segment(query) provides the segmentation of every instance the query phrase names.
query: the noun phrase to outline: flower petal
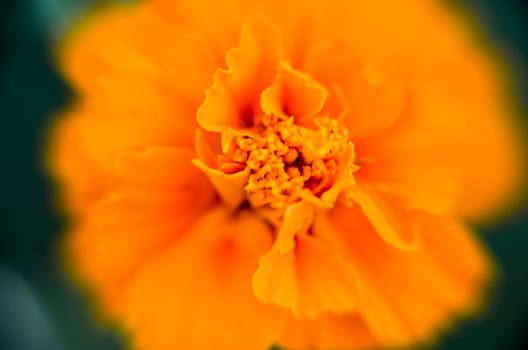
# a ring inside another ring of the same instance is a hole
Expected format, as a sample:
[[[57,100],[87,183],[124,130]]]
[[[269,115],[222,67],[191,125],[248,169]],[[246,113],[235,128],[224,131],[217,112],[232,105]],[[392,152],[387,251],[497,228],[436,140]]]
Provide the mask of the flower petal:
[[[217,169],[212,168],[208,166],[199,159],[193,159],[192,162],[195,166],[204,172],[208,177],[222,199],[224,203],[225,203],[232,208],[236,208],[244,201],[246,197],[244,188],[248,180],[250,169],[246,167],[243,171],[231,174],[227,174]]]
[[[343,42],[338,42],[331,45],[315,47],[309,54],[305,63],[305,69],[320,82],[328,86],[337,85],[342,96],[348,105],[342,120],[349,130],[349,136],[352,141],[376,134],[392,125],[401,114],[403,94],[401,88],[386,78],[372,65],[361,62],[353,49]]]
[[[319,237],[348,260],[357,268],[363,293],[359,308],[359,312],[376,338],[385,346],[403,346],[413,343],[430,341],[437,331],[448,326],[455,316],[474,310],[479,303],[483,284],[489,282],[491,272],[490,261],[482,249],[467,230],[452,218],[423,214],[416,214],[416,219],[423,237],[419,250],[405,252],[387,245],[375,232],[372,226],[358,208],[347,208],[342,206],[335,209],[331,216],[325,217],[318,221]]]
[[[251,287],[251,276],[257,266],[258,256],[271,247],[271,235],[268,227],[248,212],[243,212],[236,216],[224,208],[218,208],[205,215],[180,244],[171,246],[145,266],[124,297],[123,316],[127,330],[133,334],[133,342],[136,347],[144,350],[201,349],[233,350],[264,349],[273,343],[283,326],[285,313],[273,306],[260,303],[253,294]]]
[[[207,39],[210,45],[218,55],[218,63],[222,64],[225,57],[225,53],[236,44],[239,37],[240,30],[244,22],[248,17],[247,6],[250,5],[246,2],[235,0],[214,1],[208,0],[181,0],[177,1],[157,0],[150,0],[147,4],[151,6],[162,16],[184,28],[187,31],[193,32]]]
[[[401,208],[401,204],[388,197],[383,195],[369,186],[362,184],[358,184],[348,189],[346,195],[353,199],[361,208],[380,236],[388,243],[402,250],[413,250],[418,248],[418,237],[415,223],[413,222],[412,213],[409,211]]]
[[[373,348],[377,343],[374,336],[371,333],[365,323],[357,313],[341,315],[329,314],[328,313],[319,316],[314,319],[299,319],[291,318],[288,323],[284,332],[279,339],[279,344],[287,349],[329,349],[338,350],[361,349]]]
[[[216,64],[214,56],[206,41],[199,36],[178,27],[144,5],[115,5],[98,12],[96,18],[89,18],[75,33],[75,40],[67,40],[59,53],[59,58],[66,77],[80,94],[80,98],[68,113],[77,119],[79,141],[76,141],[86,154],[87,162],[105,175],[113,170],[117,153],[125,151],[137,151],[156,146],[193,147],[193,130],[197,126],[195,118],[196,110],[203,99],[203,92],[211,83]],[[156,41],[150,34],[156,31]],[[66,144],[66,148],[75,147]]]
[[[276,74],[278,65],[282,55],[282,47],[280,34],[268,23],[260,21],[250,21],[244,26],[238,47],[228,53],[226,59],[228,69],[219,69],[214,76],[214,83],[207,91],[205,100],[197,112],[197,119],[200,126],[206,130],[219,132],[228,127],[235,129],[250,125],[254,116],[260,111],[260,95],[265,88],[271,85]]]
[[[211,135],[212,133],[208,135],[201,129],[197,128],[195,131],[195,149],[198,160],[199,158],[206,166],[213,168],[217,166],[217,154],[212,147],[209,142],[212,137],[206,137]]]
[[[107,172],[111,172],[114,166],[115,160],[119,153],[130,151],[139,151],[152,147],[176,147],[193,148],[193,132],[197,125],[192,119],[192,111],[179,104],[177,100],[170,103],[167,99],[162,103],[150,103],[146,101],[142,107],[121,106],[114,103],[107,103],[101,100],[87,102],[77,106],[72,112],[79,119],[80,141],[88,154],[99,166]]]
[[[100,295],[103,304],[113,312],[121,306],[120,294],[138,269],[168,244],[178,240],[206,208],[211,205],[214,198],[214,191],[205,176],[191,164],[192,154],[188,151],[166,148],[156,148],[140,153],[123,153],[118,159],[112,189],[101,203],[94,207],[74,231],[67,242],[68,256],[81,280],[90,284]]]
[[[180,147],[192,147],[192,131],[195,125],[191,118],[178,120],[175,115],[192,115],[189,111],[174,100],[171,105],[146,102],[141,108],[110,103],[98,99],[78,103],[64,112],[57,129],[57,144],[50,145],[57,154],[55,161],[56,171],[64,181],[65,199],[73,205],[75,210],[83,211],[100,199],[108,185],[115,169],[116,160],[121,153],[140,151],[153,147],[165,146]]]
[[[275,81],[272,86],[263,91],[260,102],[263,112],[268,115],[278,115],[293,116],[297,124],[304,126],[314,126],[312,118],[321,110],[326,100],[326,92],[324,88],[306,74],[295,70],[285,63],[282,63],[279,67]]]
[[[459,187],[461,162],[460,151],[460,122],[457,127],[443,115],[457,116],[460,121],[464,117],[458,113],[448,101],[437,97],[438,107],[432,108],[428,111],[418,107],[415,102],[406,117],[401,118],[395,126],[386,132],[356,143],[357,160],[361,168],[355,175],[357,181],[366,183],[375,184],[377,188],[386,193],[398,197],[406,207],[437,213],[445,213],[452,210]]]
[[[419,115],[430,114],[432,118],[443,120],[451,128],[450,132],[458,136],[457,155],[460,184],[454,200],[454,210],[469,219],[487,221],[501,214],[500,209],[510,209],[504,205],[513,204],[525,194],[526,175],[527,166],[525,126],[519,124],[520,120],[504,98],[504,85],[501,80],[503,75],[498,64],[485,56],[458,45],[445,55],[440,63],[438,58],[415,73],[416,77],[412,82]],[[460,84],[460,79],[464,79],[464,84]]]
[[[75,215],[83,214],[89,210],[100,198],[106,189],[107,183],[107,176],[89,156],[82,142],[82,138],[81,119],[67,112],[56,123],[50,133],[51,144],[47,150],[47,165],[53,175],[63,186],[60,195],[61,204],[66,209]]]
[[[272,303],[291,310],[295,316],[304,317],[313,317],[324,311],[330,311],[341,312],[355,310],[359,293],[354,268],[349,264],[335,255],[332,250],[317,239],[306,234],[296,235],[295,249],[282,255],[275,247],[259,259],[259,267],[253,277],[253,286],[257,298],[263,302]]]
[[[333,186],[321,195],[321,200],[332,205],[334,204],[343,190],[355,184],[353,173],[359,168],[354,164],[355,155],[353,143],[349,143],[346,148],[345,151],[340,160],[340,166],[335,183],[332,185]]]
[[[295,248],[295,234],[302,232],[306,232],[313,221],[314,215],[314,210],[311,204],[305,201],[301,201],[288,207],[285,211],[281,225],[276,237],[275,246],[280,254],[284,254],[289,252]]]
[[[74,40],[67,40],[59,54],[59,59],[67,77],[82,94],[84,98],[92,96],[119,104],[143,105],[153,99],[159,99],[158,95],[166,95],[167,99],[184,101],[194,112],[203,99],[203,91],[212,83],[211,78],[217,65],[214,53],[203,37],[175,25],[173,20],[169,20],[146,5],[117,5],[107,7],[83,23],[73,36]],[[154,31],[156,37],[151,36]]]

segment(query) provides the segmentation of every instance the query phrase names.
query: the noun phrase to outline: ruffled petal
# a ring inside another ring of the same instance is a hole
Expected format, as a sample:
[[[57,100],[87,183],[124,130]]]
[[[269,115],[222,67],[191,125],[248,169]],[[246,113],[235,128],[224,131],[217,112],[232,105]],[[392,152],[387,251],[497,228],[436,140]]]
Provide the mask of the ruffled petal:
[[[246,168],[242,171],[231,174],[227,174],[217,169],[212,168],[208,166],[199,159],[193,159],[192,162],[196,167],[203,171],[206,176],[208,177],[222,199],[224,203],[225,203],[232,208],[237,208],[245,199],[246,194],[244,188],[247,183],[250,171],[250,169]]]
[[[401,208],[401,204],[389,197],[383,195],[368,185],[358,184],[349,188],[345,195],[357,203],[378,233],[386,242],[401,250],[413,250],[418,248],[419,242],[419,237],[414,219],[411,211]]]
[[[120,295],[140,268],[167,246],[179,240],[205,209],[212,204],[215,194],[206,177],[190,163],[192,155],[189,151],[166,148],[155,148],[139,153],[122,153],[116,163],[116,172],[112,179],[112,191],[105,195],[105,199],[91,210],[84,221],[80,222],[66,243],[68,259],[73,263],[74,273],[78,274],[81,281],[86,282],[100,295],[103,305],[113,313],[122,305]]]
[[[203,92],[211,83],[216,64],[209,48],[201,38],[177,28],[160,18],[146,7],[132,5],[110,7],[80,26],[74,41],[67,41],[59,54],[64,74],[82,96],[68,113],[77,119],[78,137],[77,141],[94,167],[108,173],[112,171],[117,154],[126,151],[138,151],[155,146],[193,147],[193,131],[197,126],[195,118],[196,110],[203,98]],[[151,40],[150,29],[157,32],[157,40]],[[165,45],[170,41],[174,45]]]
[[[382,12],[377,11],[376,16],[379,21],[363,23],[355,20],[354,24],[362,27],[361,36],[353,46],[358,51],[376,59],[385,71],[389,71],[405,85],[405,115],[414,115],[414,124],[397,129],[398,139],[388,134],[368,141],[370,147],[383,146],[386,150],[378,169],[372,169],[376,177],[386,176],[382,181],[387,190],[402,197],[412,206],[436,213],[457,212],[471,219],[490,219],[497,209],[523,195],[522,186],[526,177],[525,145],[519,132],[524,129],[515,123],[512,109],[505,105],[505,94],[500,65],[486,50],[480,50],[472,43],[474,39],[456,13],[440,2],[414,2],[403,4],[387,4]],[[379,160],[380,154],[372,154],[360,144],[356,143],[358,154],[365,156],[367,162]],[[406,22],[395,31],[390,23],[397,18],[396,11],[405,13]],[[358,8],[352,15],[360,15],[362,10]],[[375,1],[368,5],[375,12]],[[377,45],[381,37],[385,45]],[[435,45],[422,45],[426,41]]]
[[[253,277],[253,285],[256,296],[261,301],[274,304],[291,310],[295,316],[304,317],[313,317],[324,311],[330,311],[341,312],[354,310],[357,306],[358,294],[358,287],[354,268],[347,262],[335,255],[333,251],[316,238],[305,234],[296,235],[294,251],[282,254],[275,248],[262,256],[259,261],[259,267]]]
[[[148,6],[136,4],[110,6],[82,23],[71,38],[76,40],[67,40],[59,52],[59,59],[65,75],[82,94],[83,98],[94,97],[119,105],[145,106],[149,102],[163,99],[182,101],[195,111],[203,99],[203,92],[212,82],[212,75],[218,66],[213,51],[203,37],[175,25],[173,20],[168,20]]]
[[[262,0],[251,1],[252,6],[250,9],[251,13],[266,17],[278,27],[283,35],[285,43],[285,57],[292,66],[302,68],[302,64],[308,52],[312,49],[314,44],[333,38],[343,38],[349,35],[346,29],[355,24],[349,20],[356,10],[358,3],[347,1],[332,1],[322,0],[300,1]],[[240,0],[233,1],[245,4],[250,2]],[[380,6],[378,2],[378,12]]]
[[[88,155],[97,165],[106,172],[112,172],[116,158],[120,152],[141,151],[151,147],[180,147],[193,149],[193,134],[196,124],[192,118],[192,111],[179,104],[177,100],[170,102],[169,100],[149,103],[146,99],[141,107],[123,106],[98,99],[80,103],[70,112],[78,119],[79,139]]]
[[[215,73],[213,86],[207,91],[205,100],[197,112],[197,120],[200,126],[206,130],[219,132],[228,127],[235,129],[251,125],[252,119],[260,110],[260,95],[265,88],[271,85],[276,74],[282,55],[282,43],[280,34],[273,26],[263,21],[250,21],[244,26],[238,47],[228,53],[226,59],[228,69],[220,69]]]
[[[354,147],[352,143],[349,143],[346,148],[345,151],[340,160],[340,166],[335,183],[329,190],[322,194],[321,200],[332,205],[334,204],[343,190],[355,184],[353,173],[359,168],[354,164],[355,156]]]
[[[316,47],[310,52],[306,60],[304,69],[325,85],[330,86],[337,85],[347,107],[345,113],[342,117],[342,121],[348,128],[349,136],[352,141],[376,134],[392,125],[398,118],[402,112],[403,94],[402,89],[382,75],[380,71],[371,64],[361,62],[353,49],[343,42],[338,42],[334,44]],[[333,98],[338,99],[340,95]]]
[[[422,236],[419,250],[405,252],[394,248],[385,242],[378,236],[366,217],[356,208],[339,207],[332,212],[331,216],[325,217],[317,222],[319,237],[339,254],[347,259],[358,269],[359,279],[362,289],[362,296],[359,307],[359,312],[374,335],[383,345],[394,346],[401,346],[413,343],[430,341],[440,331],[450,325],[454,317],[474,310],[480,303],[484,284],[489,282],[492,271],[491,263],[485,252],[468,230],[452,218],[425,214],[416,214],[416,220]]]
[[[312,119],[322,108],[326,100],[326,90],[309,76],[293,69],[288,64],[282,63],[279,67],[275,81],[272,86],[263,91],[261,98],[261,107],[264,113],[268,115],[276,115],[293,116],[296,124],[304,126],[313,126],[314,123]]]
[[[489,220],[499,213],[497,209],[510,209],[506,206],[513,203],[525,194],[527,162],[525,128],[517,122],[522,118],[514,118],[516,113],[508,104],[508,99],[503,98],[505,94],[501,71],[497,64],[489,58],[458,43],[440,57],[435,57],[415,71],[411,85],[414,91],[413,97],[417,105],[417,118],[423,115],[430,115],[431,119],[443,121],[446,126],[437,135],[444,136],[453,134],[457,136],[456,153],[448,149],[444,158],[454,157],[458,160],[459,186],[453,200],[453,209],[465,217],[475,220]]]
[[[371,333],[365,323],[357,313],[342,315],[329,314],[328,313],[317,316],[315,319],[290,319],[284,331],[279,340],[279,345],[286,349],[328,349],[339,350],[362,349],[373,349],[377,344],[376,339]]]
[[[62,185],[60,196],[60,205],[75,215],[82,214],[86,212],[100,199],[107,187],[107,176],[90,157],[82,142],[82,137],[81,120],[77,115],[66,112],[56,123],[53,127],[50,133],[50,137],[51,143],[48,147],[46,157],[47,165],[50,171],[58,182]]]
[[[179,244],[168,246],[143,268],[123,297],[124,308],[122,314],[126,328],[132,334],[135,347],[142,350],[205,349],[229,350],[236,349],[267,349],[274,341],[283,327],[285,313],[274,306],[261,303],[255,298],[251,286],[251,276],[257,267],[258,257],[272,246],[271,234],[268,227],[248,212],[242,212],[235,216],[225,208],[218,208],[203,216],[201,220]]]
[[[363,157],[359,156],[359,162],[365,161],[358,172],[354,174],[357,182],[366,183],[377,188],[381,192],[399,199],[404,207],[411,209],[423,210],[428,212],[441,214],[449,212],[453,208],[457,192],[459,175],[456,167],[435,160],[434,156],[430,157],[426,155],[418,157],[414,155],[407,157],[401,154],[398,160],[388,157],[378,157],[370,163],[361,145],[357,145]]]
[[[409,207],[436,213],[446,213],[452,209],[460,183],[460,170],[463,166],[461,156],[461,143],[464,137],[466,115],[462,114],[458,105],[445,93],[440,93],[435,87],[431,86],[421,90],[409,89],[409,103],[405,114],[394,127],[379,135],[356,143],[356,149],[361,170],[355,174],[358,180],[376,184],[379,189],[398,197]]]
[[[281,225],[278,231],[276,240],[274,245],[280,254],[284,254],[293,250],[295,246],[295,236],[297,233],[306,232],[313,221],[314,215],[314,210],[311,204],[305,201],[301,201],[288,207],[284,213]]]
[[[215,168],[217,165],[217,158],[218,154],[210,144],[209,142],[212,137],[213,139],[212,133],[207,134],[201,129],[197,128],[195,131],[195,149],[198,160],[199,158],[203,163],[203,164],[209,167]],[[219,137],[216,137],[217,142]],[[221,147],[218,145],[218,150]]]
[[[207,0],[182,0],[178,1],[166,0],[151,0],[147,3],[153,7],[161,16],[183,28],[187,31],[195,33],[207,39],[209,44],[217,55],[219,65],[223,64],[226,52],[235,46],[239,38],[240,30],[250,14],[249,9],[252,3],[236,0],[215,1]]]

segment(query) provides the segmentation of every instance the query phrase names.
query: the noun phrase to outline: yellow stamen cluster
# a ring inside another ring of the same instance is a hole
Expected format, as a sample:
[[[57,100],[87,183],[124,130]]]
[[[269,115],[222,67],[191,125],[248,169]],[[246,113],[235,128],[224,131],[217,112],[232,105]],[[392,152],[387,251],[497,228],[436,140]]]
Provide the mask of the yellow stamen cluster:
[[[334,118],[316,118],[316,127],[312,129],[300,126],[294,123],[294,118],[274,115],[264,115],[254,119],[254,126],[250,129],[241,133],[233,139],[227,152],[219,158],[220,169],[226,173],[235,173],[248,167],[250,171],[248,182],[245,188],[248,200],[252,206],[257,207],[266,205],[279,209],[300,200],[302,191],[309,190],[312,194],[319,196],[331,187],[337,179],[339,161],[348,141],[345,129]]]

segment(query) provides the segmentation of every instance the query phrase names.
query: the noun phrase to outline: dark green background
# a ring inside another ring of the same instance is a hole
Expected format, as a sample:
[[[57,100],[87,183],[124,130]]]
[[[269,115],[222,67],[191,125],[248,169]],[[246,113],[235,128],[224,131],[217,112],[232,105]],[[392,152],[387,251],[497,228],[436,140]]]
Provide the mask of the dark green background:
[[[69,100],[70,93],[64,83],[54,70],[50,57],[50,44],[86,6],[98,2],[85,0],[0,0],[0,350],[93,350],[122,349],[122,343],[117,335],[96,325],[77,291],[71,287],[61,271],[56,254],[56,242],[63,222],[53,209],[50,185],[41,169],[41,160],[44,132],[54,113]],[[478,319],[465,322],[441,341],[439,349],[522,349],[528,338],[524,333],[528,328],[528,208],[524,206],[498,225],[486,228],[485,238],[501,265],[502,275],[489,312]],[[479,0],[452,1],[455,5],[463,5],[476,20],[481,30],[501,54],[515,79],[516,99],[524,116],[528,116],[528,6],[521,1]]]

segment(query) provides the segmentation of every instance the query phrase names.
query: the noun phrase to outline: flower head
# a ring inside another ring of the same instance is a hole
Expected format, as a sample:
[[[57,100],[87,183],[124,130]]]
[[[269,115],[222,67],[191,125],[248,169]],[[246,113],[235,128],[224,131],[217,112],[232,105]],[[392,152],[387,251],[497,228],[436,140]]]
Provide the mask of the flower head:
[[[434,0],[348,2],[334,1],[189,1],[154,0],[107,9],[85,24],[60,53],[64,72],[79,96],[57,128],[52,149],[52,170],[61,183],[66,208],[75,220],[66,247],[75,271],[90,288],[107,316],[124,327],[138,349],[264,349],[275,343],[290,349],[364,348],[405,345],[428,341],[455,316],[476,307],[483,284],[489,281],[493,266],[464,223],[490,212],[508,200],[519,174],[514,134],[505,116],[493,67],[450,13]]]

